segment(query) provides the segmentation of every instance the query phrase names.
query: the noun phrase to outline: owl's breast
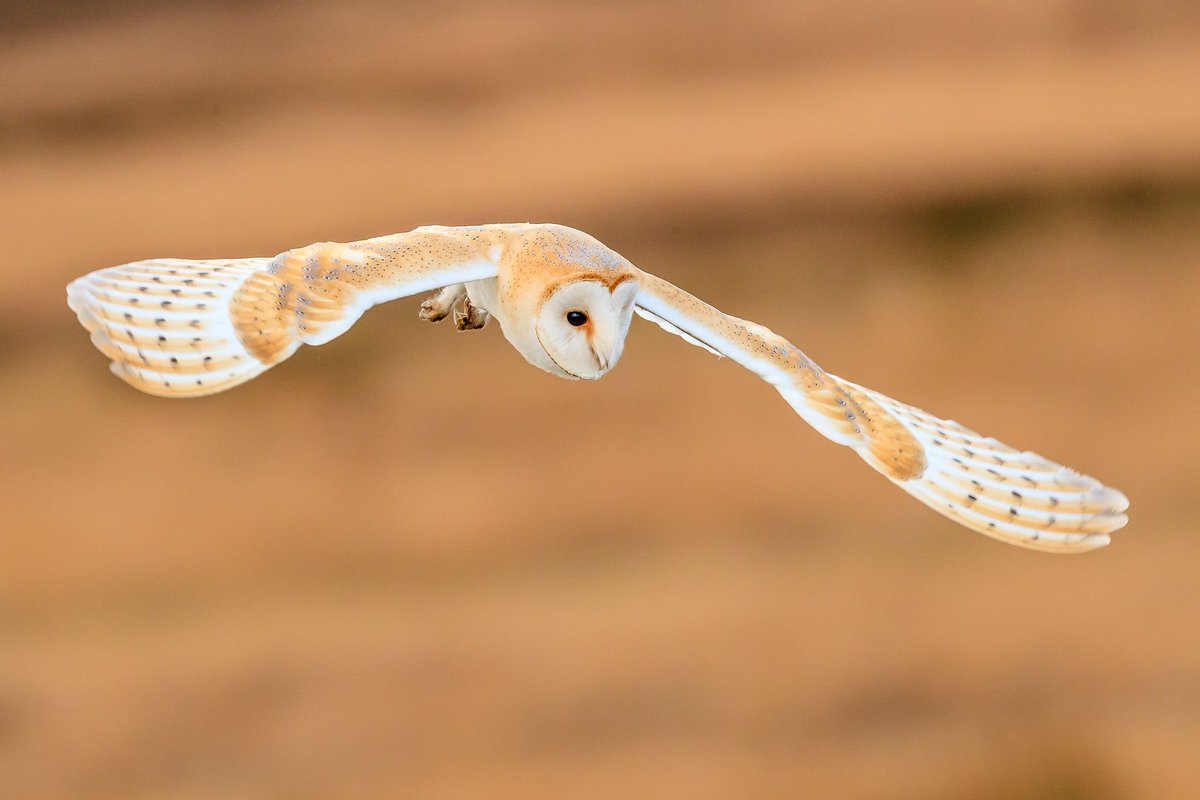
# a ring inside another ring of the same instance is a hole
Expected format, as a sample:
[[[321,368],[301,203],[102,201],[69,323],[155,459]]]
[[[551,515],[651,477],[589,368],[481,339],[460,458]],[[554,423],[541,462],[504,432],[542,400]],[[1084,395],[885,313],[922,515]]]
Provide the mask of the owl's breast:
[[[562,377],[570,377],[547,354],[537,337],[534,315],[523,309],[518,303],[507,302],[501,297],[498,279],[485,279],[465,284],[468,296],[472,304],[488,311],[499,324],[506,339],[530,364]]]

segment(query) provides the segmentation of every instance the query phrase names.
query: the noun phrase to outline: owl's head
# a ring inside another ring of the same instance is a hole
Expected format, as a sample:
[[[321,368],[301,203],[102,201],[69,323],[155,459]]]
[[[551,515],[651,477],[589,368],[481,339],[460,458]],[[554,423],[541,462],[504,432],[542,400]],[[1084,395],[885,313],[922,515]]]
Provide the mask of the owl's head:
[[[536,314],[535,328],[538,341],[552,363],[544,366],[563,377],[581,379],[598,379],[616,364],[621,354],[632,316],[638,285],[634,275],[626,273],[615,277],[607,275],[575,275],[551,285],[545,292]]]

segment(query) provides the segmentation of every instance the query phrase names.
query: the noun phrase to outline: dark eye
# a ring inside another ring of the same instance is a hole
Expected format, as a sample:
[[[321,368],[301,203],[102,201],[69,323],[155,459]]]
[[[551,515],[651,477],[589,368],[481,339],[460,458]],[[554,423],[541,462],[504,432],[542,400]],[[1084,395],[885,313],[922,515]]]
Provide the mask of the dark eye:
[[[588,321],[588,317],[586,313],[576,310],[571,310],[566,315],[566,319],[570,325],[577,327],[585,325]]]

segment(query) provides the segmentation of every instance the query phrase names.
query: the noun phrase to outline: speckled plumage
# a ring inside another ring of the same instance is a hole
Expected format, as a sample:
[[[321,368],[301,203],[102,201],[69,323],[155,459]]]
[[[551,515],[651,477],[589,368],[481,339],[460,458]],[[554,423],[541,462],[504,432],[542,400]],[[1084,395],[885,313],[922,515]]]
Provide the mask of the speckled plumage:
[[[222,391],[242,383],[291,355],[302,344],[322,344],[345,332],[371,305],[438,289],[422,306],[421,317],[434,322],[453,314],[459,330],[479,328],[495,317],[508,341],[531,363],[560,377],[598,379],[615,365],[621,354],[631,316],[634,312],[690,342],[737,362],[773,385],[798,414],[827,438],[854,449],[868,464],[920,501],[969,528],[1013,544],[1051,552],[1077,552],[1107,545],[1110,533],[1125,525],[1127,502],[1121,492],[1030,452],[1023,452],[823,371],[794,345],[761,325],[729,316],[667,282],[641,270],[585,233],[559,225],[513,224],[454,228],[437,226],[351,243],[317,243],[268,258],[209,260],[154,259],[98,270],[69,285],[68,302],[120,378],[145,392],[170,397],[192,397]]]

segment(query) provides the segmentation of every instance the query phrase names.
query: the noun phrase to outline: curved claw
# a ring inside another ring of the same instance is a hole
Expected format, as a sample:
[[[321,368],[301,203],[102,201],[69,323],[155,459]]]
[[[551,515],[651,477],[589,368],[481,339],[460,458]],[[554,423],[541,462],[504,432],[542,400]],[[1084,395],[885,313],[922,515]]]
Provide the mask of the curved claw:
[[[491,316],[487,311],[472,304],[469,299],[464,298],[461,304],[461,310],[456,306],[454,310],[455,327],[458,331],[475,330],[482,329],[487,323]]]
[[[460,299],[465,297],[465,286],[461,284],[453,284],[439,290],[425,300],[420,307],[419,316],[422,320],[430,322],[439,322],[451,314],[455,305]]]

